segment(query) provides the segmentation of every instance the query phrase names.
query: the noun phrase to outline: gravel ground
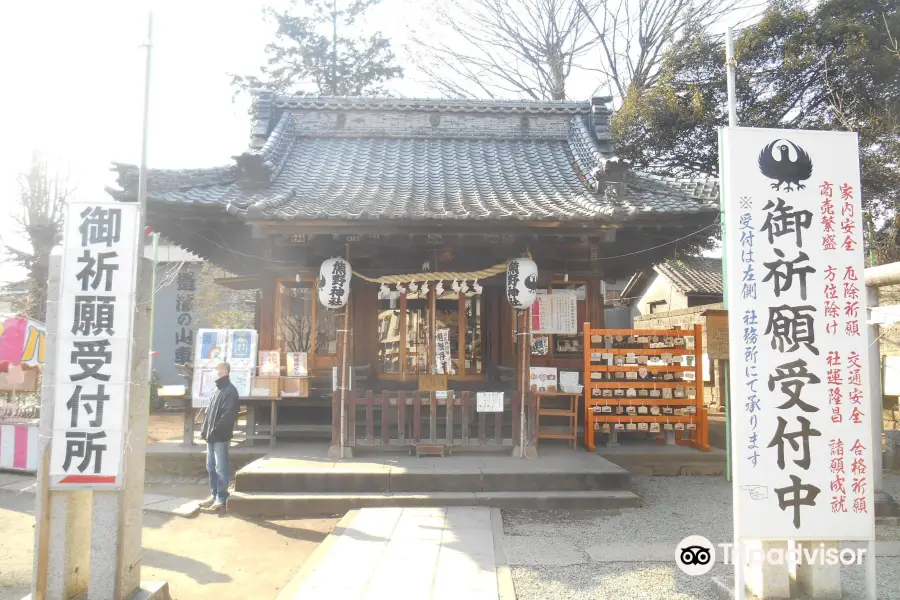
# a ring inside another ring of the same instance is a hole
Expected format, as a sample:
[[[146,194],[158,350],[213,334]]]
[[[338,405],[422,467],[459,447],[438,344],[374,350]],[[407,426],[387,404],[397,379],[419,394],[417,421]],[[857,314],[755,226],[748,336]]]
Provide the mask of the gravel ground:
[[[644,542],[670,542],[674,545],[689,535],[701,535],[716,543],[733,540],[732,490],[730,482],[718,477],[650,477],[634,476],[633,481],[634,491],[644,498],[643,508],[625,510],[614,513],[607,511],[503,511],[504,531],[507,536],[519,536],[562,537],[580,549],[601,543],[634,544]],[[900,540],[900,526],[879,526],[875,529],[879,540]],[[900,499],[900,476],[886,473],[884,481],[885,491]]]
[[[719,600],[712,592],[710,578],[716,575],[731,584],[733,580],[733,568],[717,565],[709,575],[698,577],[687,576],[671,563],[599,563],[591,565],[581,565],[565,567],[514,567],[512,571],[517,600]],[[878,558],[878,600],[900,600],[900,561],[895,557]],[[859,600],[865,598],[865,573],[862,567],[842,567],[842,585],[845,599]]]
[[[512,568],[517,600],[719,600],[710,591],[710,578],[713,574],[730,576],[733,569],[718,565],[707,577],[690,577],[682,573],[674,564],[648,563],[607,563],[564,567]]]
[[[587,550],[592,547],[611,545],[626,546],[671,544],[673,554],[677,543],[689,535],[702,535],[715,543],[730,541],[732,537],[731,483],[720,477],[633,477],[634,491],[644,498],[643,508],[617,511],[503,511],[506,546],[518,600],[601,600],[609,598],[644,600],[712,600],[717,597],[710,591],[710,579],[714,574],[733,582],[733,568],[718,564],[709,575],[694,578],[684,575],[673,562],[592,562]],[[878,558],[879,600],[900,600],[900,557]],[[865,598],[865,575],[863,567],[841,567],[845,598]],[[881,526],[876,527],[877,539],[887,541],[900,541],[900,526]],[[885,474],[884,491],[900,499],[900,474]]]

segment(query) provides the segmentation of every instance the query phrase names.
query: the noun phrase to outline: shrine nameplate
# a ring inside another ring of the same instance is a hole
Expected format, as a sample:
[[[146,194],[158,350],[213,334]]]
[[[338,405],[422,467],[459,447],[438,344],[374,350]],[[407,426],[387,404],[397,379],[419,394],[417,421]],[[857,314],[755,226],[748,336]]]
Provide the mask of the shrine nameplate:
[[[428,392],[448,390],[448,379],[447,375],[419,375],[418,386],[420,391]]]

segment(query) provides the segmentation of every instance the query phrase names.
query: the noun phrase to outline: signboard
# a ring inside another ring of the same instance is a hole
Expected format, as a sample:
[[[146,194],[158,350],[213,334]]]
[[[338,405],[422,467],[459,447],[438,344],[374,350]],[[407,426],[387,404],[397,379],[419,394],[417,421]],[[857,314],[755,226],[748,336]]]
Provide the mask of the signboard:
[[[85,489],[110,490],[122,487],[122,461],[131,374],[132,333],[136,276],[137,244],[142,238],[137,204],[110,202],[73,202],[67,205],[64,228],[57,331],[56,366],[53,384],[55,392],[49,488],[56,490]]]
[[[566,293],[555,293],[549,294],[539,294],[532,307],[532,332],[536,334],[567,334],[574,335],[578,333],[577,326],[577,297],[574,292]]]
[[[418,387],[419,391],[427,392],[436,391],[444,391],[448,389],[448,379],[447,375],[428,375],[424,374],[418,376]]]
[[[552,367],[530,367],[530,387],[531,391],[558,391],[557,378],[557,369]]]
[[[258,335],[255,330],[245,329],[230,330],[226,329],[200,329],[197,333],[197,340],[195,346],[194,370],[191,389],[191,402],[193,408],[207,408],[216,389],[215,382],[218,377],[216,367],[223,362],[227,362],[231,366],[230,379],[241,397],[251,396],[251,381],[257,353]],[[275,358],[279,358],[276,351]]]
[[[287,376],[296,377],[303,377],[308,376],[308,364],[307,353],[303,352],[290,352],[286,354],[287,364]]]
[[[728,296],[733,365],[741,365],[730,379],[736,537],[766,540],[874,540],[871,419],[881,415],[869,415],[867,346],[858,141],[855,133],[726,128],[720,136],[728,250]]]
[[[43,324],[23,317],[5,317],[0,324],[0,364],[7,363],[11,365],[43,366],[45,357],[46,343],[46,331]]]
[[[449,329],[444,328],[436,330],[435,339],[435,373],[440,374],[450,374],[452,370],[451,355],[451,350],[449,333]],[[439,389],[447,389],[445,387]]]
[[[194,331],[192,325],[194,318],[193,314],[196,288],[196,281],[192,265],[184,264],[179,271],[176,278],[177,293],[175,310],[176,314],[174,363],[179,365],[190,364],[195,355],[193,347],[194,341]]]
[[[228,330],[227,337],[226,357],[228,362],[233,370],[238,369],[244,369],[249,370],[255,367],[255,363],[258,343],[258,335],[256,331],[251,329],[238,329],[236,330]]]
[[[476,408],[477,412],[503,412],[504,396],[503,392],[478,392],[476,396]]]
[[[258,374],[261,376],[281,376],[280,352],[276,350],[276,351],[259,351]]]

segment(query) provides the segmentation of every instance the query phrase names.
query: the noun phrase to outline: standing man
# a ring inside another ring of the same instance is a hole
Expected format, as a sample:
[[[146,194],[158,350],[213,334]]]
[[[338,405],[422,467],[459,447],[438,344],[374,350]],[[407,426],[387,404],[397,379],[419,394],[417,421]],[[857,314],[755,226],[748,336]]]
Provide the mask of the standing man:
[[[201,436],[207,443],[207,467],[211,496],[200,505],[209,512],[216,512],[225,507],[230,479],[228,452],[238,411],[239,393],[230,380],[230,364],[222,362],[217,367],[218,378],[215,382],[217,388],[210,401],[201,429]]]

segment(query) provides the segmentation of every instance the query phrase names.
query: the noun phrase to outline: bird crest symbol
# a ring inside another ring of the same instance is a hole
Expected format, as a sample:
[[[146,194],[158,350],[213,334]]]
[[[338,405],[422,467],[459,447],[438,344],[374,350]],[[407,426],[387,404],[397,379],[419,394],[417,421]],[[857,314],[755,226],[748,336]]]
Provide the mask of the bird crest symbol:
[[[768,178],[776,181],[770,186],[778,192],[783,184],[785,185],[784,192],[794,191],[792,184],[799,190],[805,189],[806,186],[801,183],[811,177],[813,166],[812,162],[806,151],[789,140],[775,140],[764,147],[759,156],[758,165],[761,173]],[[796,160],[792,161],[790,157],[788,144],[792,147],[796,154]],[[773,151],[777,147],[779,155],[778,159],[774,158]]]

